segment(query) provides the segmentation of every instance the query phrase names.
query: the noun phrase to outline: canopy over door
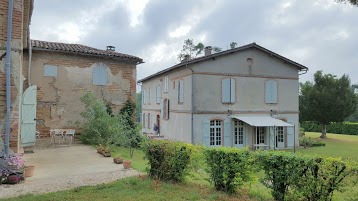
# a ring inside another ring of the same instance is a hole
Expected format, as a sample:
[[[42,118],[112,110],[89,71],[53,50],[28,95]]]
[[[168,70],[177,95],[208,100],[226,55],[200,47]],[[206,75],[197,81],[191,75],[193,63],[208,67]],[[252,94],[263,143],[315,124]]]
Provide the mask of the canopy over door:
[[[278,119],[268,116],[247,116],[235,115],[231,115],[231,118],[237,119],[242,121],[252,126],[259,127],[263,127],[278,126],[287,127],[291,127],[295,126]]]

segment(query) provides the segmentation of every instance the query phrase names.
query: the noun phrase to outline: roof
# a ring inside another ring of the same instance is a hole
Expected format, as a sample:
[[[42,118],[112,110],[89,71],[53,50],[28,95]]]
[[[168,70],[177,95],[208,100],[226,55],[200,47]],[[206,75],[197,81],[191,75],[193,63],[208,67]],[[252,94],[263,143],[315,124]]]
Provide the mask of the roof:
[[[173,66],[158,72],[142,79],[137,82],[139,83],[162,74],[178,68],[199,62],[205,61],[216,57],[223,56],[236,52],[237,52],[251,48],[256,48],[280,59],[297,67],[299,71],[307,71],[308,69],[307,67],[300,64],[280,55],[265,48],[255,43],[251,43],[246,45],[232,49],[231,49],[213,54],[192,59],[185,62],[182,62]]]
[[[236,115],[232,115],[229,117],[240,120],[252,126],[259,127],[278,126],[289,127],[294,126],[281,120],[268,116],[248,116]]]
[[[93,56],[100,56],[104,57],[117,58],[135,61],[139,63],[143,63],[143,61],[141,58],[134,56],[117,52],[114,51],[102,50],[87,46],[79,44],[70,44],[66,43],[52,42],[36,40],[31,40],[32,48],[34,50],[52,51],[64,53],[80,54],[84,55]]]

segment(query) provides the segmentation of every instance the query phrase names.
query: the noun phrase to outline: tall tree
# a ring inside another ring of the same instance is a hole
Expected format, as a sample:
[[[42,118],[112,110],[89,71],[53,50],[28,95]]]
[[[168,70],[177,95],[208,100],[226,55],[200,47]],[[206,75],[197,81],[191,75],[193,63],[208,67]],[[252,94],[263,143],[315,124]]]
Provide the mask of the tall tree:
[[[137,121],[139,121],[141,116],[142,110],[142,91],[141,91],[137,93],[136,94],[136,117]]]
[[[346,117],[345,121],[352,122],[358,122],[358,103],[357,106],[355,112],[347,118]],[[357,102],[358,102],[358,84],[355,84],[351,86],[354,88],[356,94]]]
[[[321,138],[327,138],[326,131],[326,126],[333,122],[343,122],[345,118],[353,114],[356,109],[357,105],[357,98],[354,92],[354,88],[351,84],[348,76],[344,74],[341,78],[337,78],[335,75],[329,74],[323,74],[322,71],[317,71],[314,75],[314,83],[308,81],[300,84],[301,91],[299,96],[299,100],[300,116],[301,121],[316,121],[322,125],[322,131]]]
[[[236,42],[231,42],[230,45],[230,49],[232,49],[236,48],[237,44]]]
[[[336,2],[343,3],[349,3],[354,6],[358,6],[358,0],[336,0]]]
[[[188,54],[190,59],[195,58],[200,54],[201,54],[205,47],[203,43],[199,42],[199,43],[195,45],[193,39],[186,39],[188,40],[184,40],[184,43],[183,48],[177,58],[178,58],[179,61],[182,61],[185,57]]]

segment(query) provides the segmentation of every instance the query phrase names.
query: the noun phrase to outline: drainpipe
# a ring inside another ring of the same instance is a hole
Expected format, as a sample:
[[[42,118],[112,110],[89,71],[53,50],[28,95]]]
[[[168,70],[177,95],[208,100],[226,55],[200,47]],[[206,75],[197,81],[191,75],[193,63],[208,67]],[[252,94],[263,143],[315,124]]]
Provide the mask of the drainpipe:
[[[28,55],[29,53],[28,58],[29,56],[28,61],[28,84],[30,88],[31,85],[31,80],[30,82],[31,76],[31,70],[32,54],[32,46],[30,37],[29,36],[28,43],[28,52],[29,50]],[[30,29],[29,27],[29,31],[30,33]]]
[[[6,125],[5,142],[4,146],[5,150],[5,155],[8,156],[9,154],[9,148],[10,128],[10,122],[11,94],[11,81],[10,83],[11,75],[11,71],[10,73],[11,67],[11,46],[12,26],[13,5],[13,0],[9,0],[8,9],[8,24],[7,33],[6,54],[6,65],[5,63],[6,71],[6,112],[7,110],[6,117]]]
[[[194,71],[189,66],[188,68],[188,64],[186,64],[186,68],[187,68],[192,71],[191,82],[192,82],[191,85],[192,89],[191,87],[191,143],[194,144],[194,127],[193,123],[194,103],[194,82],[193,75],[194,77],[193,73]]]

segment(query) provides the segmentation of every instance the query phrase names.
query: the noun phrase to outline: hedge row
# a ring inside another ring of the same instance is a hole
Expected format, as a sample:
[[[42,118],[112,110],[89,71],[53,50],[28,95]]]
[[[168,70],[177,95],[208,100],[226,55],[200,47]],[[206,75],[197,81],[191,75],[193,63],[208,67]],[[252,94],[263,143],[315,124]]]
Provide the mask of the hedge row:
[[[206,170],[209,175],[209,179],[216,189],[222,191],[232,194],[246,182],[252,181],[254,172],[264,171],[265,175],[261,181],[265,186],[271,190],[271,194],[275,200],[283,201],[288,200],[331,200],[334,192],[339,190],[346,186],[344,178],[350,175],[357,175],[357,167],[341,160],[342,159],[303,156],[289,152],[271,151],[263,151],[251,152],[247,149],[225,148],[227,147],[215,148],[205,148],[198,146],[183,143],[166,141],[157,141],[153,140],[146,143],[145,148],[146,157],[149,161],[149,165],[148,172],[150,177],[167,181],[182,181],[185,175],[188,175],[194,162],[201,161],[200,156],[205,160],[205,164],[201,165]]]
[[[345,134],[352,135],[358,135],[358,124],[350,123],[331,123],[331,124],[327,126],[327,133]],[[314,122],[303,122],[299,125],[307,132],[321,132],[321,125],[318,124]]]

